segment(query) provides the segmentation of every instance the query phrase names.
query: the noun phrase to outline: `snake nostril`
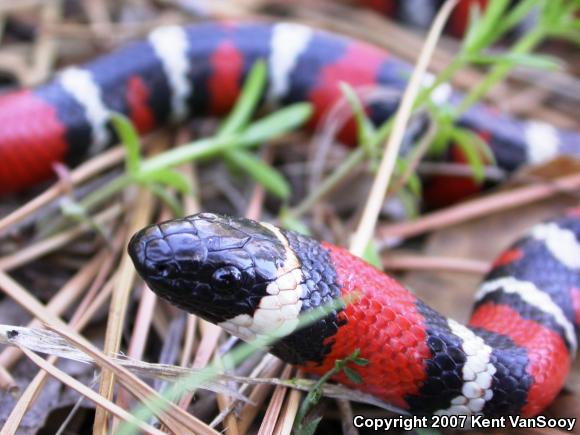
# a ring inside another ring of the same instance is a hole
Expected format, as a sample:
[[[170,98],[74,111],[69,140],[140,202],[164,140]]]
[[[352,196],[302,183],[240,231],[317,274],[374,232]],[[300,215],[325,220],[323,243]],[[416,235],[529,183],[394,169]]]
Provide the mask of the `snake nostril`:
[[[155,269],[158,275],[164,278],[168,277],[171,269],[169,265],[164,263],[158,263],[155,265]]]

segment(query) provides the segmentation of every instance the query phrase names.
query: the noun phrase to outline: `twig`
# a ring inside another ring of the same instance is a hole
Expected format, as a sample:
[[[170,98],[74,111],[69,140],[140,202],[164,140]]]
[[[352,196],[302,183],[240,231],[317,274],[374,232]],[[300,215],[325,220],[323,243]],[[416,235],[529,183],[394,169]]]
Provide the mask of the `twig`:
[[[266,383],[262,384],[256,383],[249,396],[250,403],[244,405],[239,414],[239,422],[238,426],[241,433],[245,434],[258,414],[269,393],[272,389],[272,385]],[[250,374],[250,378],[255,379],[260,374],[264,377],[272,377],[277,375],[283,367],[283,362],[270,354],[266,354],[262,360],[263,366],[260,370],[256,370]],[[244,383],[240,389],[241,394],[251,383]]]
[[[134,417],[128,412],[114,404],[81,383],[44,360],[34,353],[25,348],[20,348],[31,361],[54,377],[75,390],[99,406],[105,408],[114,415],[122,419],[133,423],[146,433],[154,435],[164,435],[164,433],[145,423]]]
[[[223,423],[224,431],[226,435],[240,435],[238,424],[236,418],[232,414],[227,414]],[[219,411],[222,412],[228,408],[233,403],[235,399],[228,396],[221,394],[217,394],[217,402]],[[219,352],[214,352],[214,364],[223,367],[223,362],[222,358],[225,359],[229,358],[227,354],[223,355],[218,355]],[[232,384],[231,382],[228,384]]]
[[[2,431],[0,435],[13,435],[18,429],[21,421],[27,411],[38,397],[40,390],[43,386],[47,377],[47,373],[43,371],[39,371],[23,393],[14,407],[6,420],[4,428],[6,432]],[[113,286],[111,280],[103,286],[99,293],[87,294],[77,309],[70,322],[71,326],[77,331],[81,331],[87,324],[97,310],[101,307],[111,294]],[[56,357],[50,357],[47,361],[52,364],[56,361]],[[22,353],[15,347],[10,349],[16,349],[18,353]],[[47,333],[52,333],[45,331]]]
[[[406,238],[453,225],[479,217],[488,215],[501,211],[523,206],[559,194],[577,194],[580,184],[580,174],[574,174],[563,177],[490,195],[482,198],[469,201],[428,214],[414,221],[386,225],[378,229],[377,237],[384,241]]]
[[[63,4],[62,0],[54,0],[43,4],[41,12],[41,24],[34,49],[31,58],[34,62],[32,68],[28,68],[27,72],[23,79],[22,85],[27,86],[31,86],[43,81],[47,78],[55,62],[58,46],[55,36],[50,32],[49,27],[55,27],[59,22],[62,15]]]
[[[271,354],[265,354],[258,365],[253,369],[249,376],[251,378],[255,378],[261,375],[264,377],[271,377],[275,375],[278,367],[283,363]],[[238,404],[236,401],[231,401],[228,406],[221,411],[212,421],[210,424],[211,427],[215,427],[219,424],[235,409]],[[261,405],[262,401],[259,398],[253,397],[248,398],[248,405],[257,408]],[[244,419],[240,412],[240,418],[238,424],[238,429],[243,435],[248,427],[244,426]],[[245,383],[239,387],[238,392],[240,394],[244,394],[251,384]],[[261,387],[269,388],[267,385],[257,385],[251,393],[254,397],[255,390]]]
[[[104,347],[104,353],[108,355],[116,354],[120,348],[121,338],[129,296],[136,274],[128,254],[125,254],[122,259],[119,268],[118,280],[111,301],[108,318]],[[141,189],[137,201],[137,205],[129,233],[132,234],[140,229],[149,223],[153,202],[152,194]],[[112,400],[113,394],[114,377],[112,373],[108,371],[103,371],[99,388],[99,393],[108,400]],[[104,409],[98,408],[95,415],[94,428],[95,433],[104,435],[108,432],[107,427],[107,414]]]
[[[299,409],[302,394],[299,390],[293,389],[288,396],[282,412],[282,417],[278,423],[274,435],[290,435]],[[295,377],[301,378],[303,374],[299,369]]]
[[[447,19],[458,0],[447,0],[440,9],[431,27],[415,68],[403,96],[401,104],[395,117],[392,133],[387,141],[379,169],[368,198],[359,224],[354,234],[351,245],[350,250],[354,255],[362,256],[372,236],[381,207],[385,196],[402,140],[404,136],[406,126],[411,115],[415,99],[421,86],[423,76],[426,70],[437,42]]]
[[[0,235],[4,234],[7,230],[60,196],[64,192],[64,188],[60,183],[56,183],[41,194],[8,215],[0,219]],[[71,179],[74,184],[79,184],[99,173],[121,162],[125,156],[125,147],[116,147],[97,156],[83,164],[71,172]]]
[[[160,407],[154,410],[160,420],[174,431],[180,432],[186,428],[194,429],[200,433],[217,435],[217,433],[197,419],[174,406],[124,368],[113,363],[102,353],[86,340],[70,328],[59,318],[55,316],[43,305],[27,291],[7,275],[0,271],[0,286],[6,294],[15,300],[28,311],[32,313],[44,322],[48,328],[55,330],[64,337],[74,343],[77,347],[91,356],[102,366],[118,375],[123,386],[128,389],[146,406],[151,407],[154,400]]]
[[[358,435],[359,433],[357,429],[353,424],[354,418],[352,407],[350,402],[342,400],[337,400],[337,405],[340,411],[342,428],[343,435]]]
[[[0,258],[0,269],[6,271],[19,267],[60,248],[87,232],[94,230],[93,226],[86,223],[83,223],[69,230],[61,232],[51,237],[31,245],[12,254]],[[101,225],[113,220],[119,216],[123,211],[120,204],[116,204],[95,216],[94,221],[97,225]]]
[[[198,368],[205,367],[216,349],[219,338],[222,333],[222,329],[216,325],[200,319],[200,329],[202,332],[202,337],[194,360],[192,364],[192,368]],[[193,397],[193,392],[189,392],[180,399],[178,406],[183,409],[187,409]]]
[[[419,164],[417,168],[417,172],[422,175],[435,175],[458,176],[473,179],[473,169],[468,164],[464,164],[441,162],[432,162],[424,161]],[[498,182],[505,181],[507,177],[507,175],[505,171],[498,167],[492,166],[485,166],[483,170],[483,177],[487,180]]]
[[[485,273],[490,270],[490,265],[483,261],[461,258],[456,258],[428,257],[423,255],[401,254],[396,254],[389,252],[382,256],[382,264],[385,269],[390,270],[428,270],[470,273],[480,275]]]
[[[153,312],[155,308],[157,299],[155,294],[145,285],[143,285],[139,304],[136,315],[132,333],[127,352],[127,357],[134,359],[141,359],[143,355],[149,334]],[[117,399],[116,403],[124,409],[129,409],[129,399],[125,390],[120,390]]]
[[[256,183],[246,209],[245,213],[245,217],[252,219],[259,219],[261,215],[266,192],[264,186],[260,184]],[[267,147],[264,151],[262,157],[264,162],[270,165],[273,159],[274,149],[273,147]]]
[[[268,435],[273,433],[279,415],[281,410],[283,401],[287,390],[285,387],[277,386],[274,392],[259,429],[258,435]],[[287,364],[280,378],[285,379],[289,378],[293,367]]]
[[[103,250],[98,254],[72,277],[51,299],[45,307],[56,316],[60,316],[72,305],[77,302],[78,298],[94,278],[97,273],[100,263],[104,261],[108,254],[107,250]],[[15,348],[7,348],[0,355],[0,365],[6,368],[10,367],[16,363],[22,354]],[[29,327],[39,327],[42,323],[38,320],[34,319],[26,325]]]
[[[219,435],[219,434],[201,421],[173,404],[154,390],[147,384],[137,377],[124,367],[116,363],[85,339],[77,335],[73,334],[65,327],[64,328],[59,325],[47,325],[48,328],[56,332],[80,350],[95,360],[96,364],[114,374],[122,386],[127,390],[155,415],[165,425],[173,432],[178,433],[185,433],[190,430],[203,434]]]
[[[69,342],[70,336],[64,338],[59,334],[49,330],[28,328],[8,325],[0,325],[0,343],[24,347],[33,351],[44,353],[85,363],[96,364],[95,359],[97,354],[74,341]],[[107,358],[111,363],[144,377],[178,382],[185,377],[201,373],[204,369],[194,369],[171,365],[150,363],[118,357]],[[254,378],[255,373],[248,377],[239,376],[221,373],[216,375],[215,380],[203,383],[203,388],[216,391],[227,391],[217,383],[232,382],[258,386],[264,385],[298,389],[302,391],[308,391],[317,381],[295,378],[287,380],[281,378]],[[323,393],[326,397],[345,399],[371,404],[389,410],[406,413],[372,396],[342,386],[328,383],[322,386]],[[245,401],[248,406],[255,407],[259,401],[255,399],[254,390],[248,400],[240,393],[228,389],[228,394],[239,400]],[[264,372],[264,376],[273,376],[278,369],[278,359]],[[248,423],[243,423],[245,419],[242,414],[240,432],[244,433],[248,427]]]

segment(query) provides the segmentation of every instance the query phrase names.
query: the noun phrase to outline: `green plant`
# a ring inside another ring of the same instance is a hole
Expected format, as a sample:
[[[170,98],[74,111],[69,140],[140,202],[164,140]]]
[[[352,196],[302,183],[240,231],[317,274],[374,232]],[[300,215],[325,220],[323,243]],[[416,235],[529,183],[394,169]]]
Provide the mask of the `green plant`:
[[[123,189],[133,184],[147,187],[170,207],[175,215],[182,215],[183,211],[176,197],[171,193],[171,189],[185,195],[190,194],[192,187],[187,180],[175,167],[182,164],[203,159],[223,157],[228,162],[249,175],[264,186],[268,191],[282,199],[287,199],[291,189],[282,175],[247,150],[301,126],[308,120],[312,112],[311,106],[306,103],[299,103],[288,106],[255,121],[252,117],[263,93],[266,82],[266,65],[260,60],[252,68],[245,83],[240,96],[230,114],[225,120],[215,136],[195,141],[166,151],[147,159],[143,158],[138,134],[129,120],[121,114],[112,114],[111,122],[127,152],[125,172],[78,202],[74,208],[76,215],[88,216],[91,210]],[[69,203],[66,208],[72,209]]]
[[[414,112],[427,109],[436,125],[436,131],[429,155],[443,153],[451,143],[456,143],[463,152],[477,182],[483,181],[485,164],[494,164],[493,157],[486,143],[474,133],[458,125],[457,120],[471,107],[482,99],[492,87],[504,79],[515,66],[519,65],[552,70],[560,67],[560,63],[549,57],[531,52],[542,42],[549,38],[558,38],[580,43],[580,2],[576,0],[523,0],[510,10],[510,0],[493,0],[482,14],[477,7],[472,9],[470,23],[460,50],[449,65],[427,86],[419,94],[414,103]],[[381,153],[381,146],[389,135],[393,125],[391,118],[378,127],[374,127],[368,119],[354,91],[343,84],[341,88],[351,106],[358,130],[358,147],[351,151],[345,160],[321,182],[319,187],[300,203],[286,211],[283,218],[297,220],[311,209],[313,205],[326,195],[356,168],[367,160],[371,162],[371,169]],[[487,67],[487,74],[465,96],[458,106],[435,105],[432,100],[433,92],[441,85],[450,81],[457,72],[470,65]],[[522,35],[503,54],[491,53],[490,48],[530,14],[534,8],[538,10],[538,24]],[[417,180],[409,177],[407,182],[415,184],[398,193],[413,215],[412,203],[418,192]]]
[[[294,423],[293,432],[298,435],[313,435],[322,417],[316,417],[312,419],[308,420],[308,414],[319,402],[322,397],[322,386],[332,378],[342,371],[352,383],[358,384],[362,384],[362,379],[357,371],[348,365],[351,363],[360,366],[365,366],[369,364],[368,360],[360,357],[360,349],[356,349],[352,354],[343,359],[337,359],[333,368],[328,371],[322,376],[318,380],[312,387],[302,402]]]

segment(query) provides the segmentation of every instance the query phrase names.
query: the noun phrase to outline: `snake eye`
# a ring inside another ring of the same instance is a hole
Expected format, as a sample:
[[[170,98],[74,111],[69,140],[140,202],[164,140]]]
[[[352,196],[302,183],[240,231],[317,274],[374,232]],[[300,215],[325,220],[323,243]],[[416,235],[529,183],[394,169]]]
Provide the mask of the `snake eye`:
[[[211,283],[212,281],[212,287],[219,290],[237,289],[241,286],[242,274],[239,269],[233,266],[225,266],[218,269],[213,273]]]

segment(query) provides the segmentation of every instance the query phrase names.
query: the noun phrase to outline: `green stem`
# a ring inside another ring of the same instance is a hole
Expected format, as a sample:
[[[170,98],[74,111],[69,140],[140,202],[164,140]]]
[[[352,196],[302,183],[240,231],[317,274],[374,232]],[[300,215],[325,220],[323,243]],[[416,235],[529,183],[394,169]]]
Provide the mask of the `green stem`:
[[[87,212],[116,193],[125,188],[132,181],[129,175],[124,174],[110,181],[102,187],[88,195],[79,203]],[[54,220],[43,225],[39,237],[43,239],[55,234],[59,231],[63,230],[70,221],[68,217],[59,214]]]
[[[239,139],[232,138],[231,136],[224,136],[196,141],[165,152],[149,159],[143,162],[139,169],[138,174],[140,179],[147,179],[148,175],[157,171],[172,167],[188,162],[204,158],[209,158],[225,150],[237,147],[247,147],[254,144],[248,141],[243,140],[243,136]],[[103,187],[89,195],[81,202],[82,206],[89,210],[125,188],[135,179],[127,174],[114,179]]]
[[[167,168],[177,166],[192,161],[213,156],[231,147],[240,146],[249,146],[254,144],[234,138],[228,135],[195,141],[164,152],[143,162],[139,170],[139,177],[147,178],[148,174]]]
[[[320,187],[313,192],[299,204],[288,211],[288,215],[293,218],[299,218],[311,209],[319,200],[327,195],[331,191],[350,173],[365,160],[366,155],[366,150],[362,147],[358,147],[350,153],[346,160],[334,171],[328,177],[324,179]]]
[[[366,149],[370,149],[374,147],[366,147],[361,145],[357,149],[350,153],[349,157],[330,175],[324,179],[320,187],[313,192],[298,205],[289,210],[289,216],[293,218],[299,218],[309,211],[318,201],[324,197],[331,191],[358,166],[363,162],[367,156]],[[443,83],[448,82],[456,72],[465,66],[466,62],[465,58],[461,57],[457,57],[444,69],[430,86],[422,90],[417,99],[415,104],[415,108],[419,108],[427,101],[433,90]],[[371,140],[379,147],[386,139],[392,129],[393,123],[391,118],[382,125]]]
[[[117,193],[121,191],[132,182],[132,177],[127,174],[124,174],[116,178],[115,178],[101,188],[93,192],[80,201],[80,205],[88,211],[95,207]]]
[[[220,137],[196,141],[186,145],[170,150],[144,161],[140,167],[138,172],[139,178],[147,179],[148,175],[154,172],[197,159],[206,157],[210,157],[229,148],[238,146],[245,147],[253,145],[253,142],[242,140],[233,139],[230,137]],[[128,174],[123,174],[92,193],[80,201],[80,205],[88,212],[111,197],[118,193],[135,181],[135,177]],[[52,231],[61,229],[64,225],[64,220],[61,219],[54,224]]]
[[[502,62],[492,68],[488,75],[474,88],[469,93],[463,100],[455,112],[455,118],[458,118],[466,112],[472,105],[478,101],[497,83],[505,78],[512,68],[513,64],[509,62]],[[517,54],[521,54],[528,53],[538,45],[545,36],[546,32],[541,26],[527,34],[515,44],[511,52]]]
[[[421,107],[427,100],[430,96],[433,91],[440,85],[444,83],[449,82],[454,75],[468,63],[467,59],[463,56],[459,55],[453,59],[449,65],[437,76],[433,84],[423,89],[419,94],[415,102],[414,107],[416,109]]]
[[[324,384],[330,380],[330,378],[339,373],[341,369],[335,366],[330,370],[325,373],[312,387],[305,398],[302,402],[298,412],[295,418],[295,422],[299,430],[306,416],[312,407],[314,405],[320,400],[315,397],[320,394],[321,389]],[[298,430],[297,432],[299,433],[302,431]]]
[[[437,77],[431,85],[421,90],[414,103],[413,109],[416,110],[422,108],[435,89],[442,84],[450,81],[453,76],[468,63],[467,59],[463,56],[458,56],[452,60],[452,61]],[[378,129],[374,139],[376,146],[381,146],[386,140],[392,129],[394,118],[392,117]]]

